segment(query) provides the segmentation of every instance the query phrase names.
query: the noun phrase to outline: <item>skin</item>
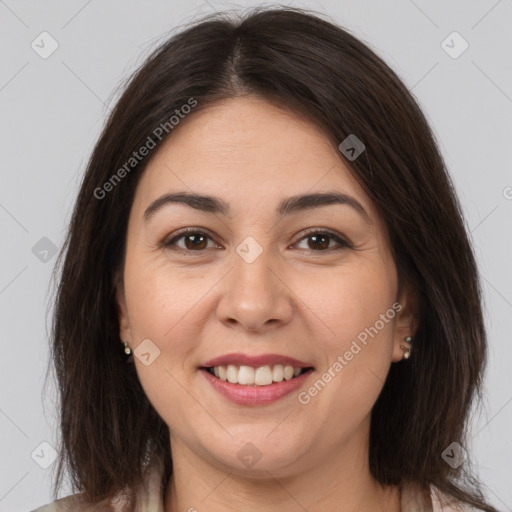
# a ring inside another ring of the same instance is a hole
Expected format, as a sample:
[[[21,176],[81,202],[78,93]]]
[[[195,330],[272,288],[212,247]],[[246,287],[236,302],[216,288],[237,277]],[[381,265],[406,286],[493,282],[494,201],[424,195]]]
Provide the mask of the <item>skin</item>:
[[[414,334],[414,311],[411,294],[405,289],[398,294],[397,274],[384,224],[364,191],[352,176],[339,152],[316,126],[259,98],[248,97],[227,100],[187,116],[154,155],[139,181],[129,219],[123,286],[118,289],[120,336],[134,349],[147,338],[161,351],[148,367],[134,357],[139,380],[153,406],[169,427],[174,470],[165,493],[165,511],[272,511],[326,510],[396,512],[400,510],[398,487],[383,488],[369,475],[368,458],[370,415],[392,363],[402,360],[404,337]],[[266,406],[235,405],[215,391],[198,368],[210,358],[237,351],[252,355],[279,353],[307,362],[316,369],[299,391],[305,391],[351,347],[358,334],[374,324],[398,300],[402,308],[306,406],[297,401],[297,391]],[[336,190],[356,198],[368,213],[369,222],[350,206],[335,204],[277,217],[275,210],[281,200],[293,195]],[[143,213],[162,194],[180,191],[216,195],[231,205],[232,217],[202,212],[185,205],[167,204],[144,223]],[[262,253],[249,265],[235,250],[250,235],[262,247]],[[248,441],[255,445],[263,457],[249,469],[236,455]],[[331,229],[354,248],[340,247],[332,237],[315,242],[307,228]],[[209,236],[204,241],[185,236],[175,242],[174,248],[161,245],[189,226]]]

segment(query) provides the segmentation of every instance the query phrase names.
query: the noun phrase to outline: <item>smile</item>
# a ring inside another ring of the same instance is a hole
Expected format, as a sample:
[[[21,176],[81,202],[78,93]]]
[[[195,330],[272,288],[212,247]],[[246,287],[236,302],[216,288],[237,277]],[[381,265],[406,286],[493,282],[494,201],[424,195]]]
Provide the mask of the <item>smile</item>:
[[[224,398],[236,404],[246,406],[260,406],[272,403],[301,388],[313,372],[315,368],[296,368],[289,366],[287,371],[285,366],[280,369],[278,364],[272,367],[249,367],[252,372],[252,378],[250,371],[243,370],[243,366],[227,365],[224,370],[219,367],[200,367],[201,372],[212,387],[217,392]],[[238,381],[241,373],[241,380],[247,382],[251,377],[254,381],[260,378],[260,372],[266,380],[259,382],[267,382],[272,374],[272,383],[260,385],[254,383],[241,384]],[[278,379],[282,371],[283,376],[281,381],[273,381],[274,370]],[[221,371],[223,377],[225,372],[226,380],[220,379]],[[229,376],[238,382],[228,381]],[[215,368],[219,374],[219,378],[215,374]],[[289,378],[291,370],[293,376]],[[234,368],[229,371],[230,366]],[[260,368],[264,369],[258,372]]]
[[[276,365],[266,365],[257,367],[253,367],[245,365],[238,365],[231,364],[205,368],[210,374],[223,381],[233,384],[248,386],[267,386],[296,378],[309,369],[309,368],[294,367],[290,365],[274,364]]]

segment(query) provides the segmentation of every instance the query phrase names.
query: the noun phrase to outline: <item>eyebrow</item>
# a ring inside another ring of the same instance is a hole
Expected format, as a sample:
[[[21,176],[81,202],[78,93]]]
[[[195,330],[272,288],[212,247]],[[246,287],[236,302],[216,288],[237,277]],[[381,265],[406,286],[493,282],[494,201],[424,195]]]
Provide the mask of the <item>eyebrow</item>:
[[[346,205],[352,208],[364,218],[366,222],[371,223],[370,216],[358,200],[349,195],[335,191],[321,193],[316,193],[292,196],[282,201],[279,205],[276,210],[277,215],[283,216],[302,211],[334,204]],[[143,215],[144,222],[148,222],[160,209],[169,204],[183,204],[200,211],[213,214],[219,214],[227,217],[231,217],[231,207],[222,199],[214,196],[210,196],[187,192],[178,192],[163,195],[152,202],[145,211]]]

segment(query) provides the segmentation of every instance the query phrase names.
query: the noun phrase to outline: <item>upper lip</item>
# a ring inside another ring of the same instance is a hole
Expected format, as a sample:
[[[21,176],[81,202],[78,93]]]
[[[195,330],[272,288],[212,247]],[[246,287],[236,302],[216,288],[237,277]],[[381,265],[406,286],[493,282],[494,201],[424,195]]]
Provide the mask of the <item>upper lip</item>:
[[[252,356],[240,353],[232,353],[220,356],[207,361],[203,365],[203,367],[213,367],[232,364],[235,365],[242,365],[254,367],[258,367],[268,365],[274,365],[279,364],[302,368],[312,367],[311,364],[301,361],[291,357],[278,354],[264,354],[256,356]]]

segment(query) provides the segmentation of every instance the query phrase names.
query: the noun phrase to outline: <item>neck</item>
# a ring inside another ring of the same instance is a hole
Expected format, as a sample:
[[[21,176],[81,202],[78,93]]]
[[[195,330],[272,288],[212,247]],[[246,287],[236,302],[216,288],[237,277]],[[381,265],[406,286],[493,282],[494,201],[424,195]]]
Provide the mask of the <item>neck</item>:
[[[398,487],[383,487],[371,476],[368,465],[368,444],[355,439],[338,450],[332,450],[334,456],[313,458],[302,464],[302,469],[281,471],[261,469],[248,475],[226,466],[208,461],[171,436],[171,452],[173,456],[173,471],[165,495],[165,512],[191,511],[232,512],[243,510],[264,510],[270,512],[295,512],[299,510],[314,512],[333,510],[348,512],[359,512],[369,510],[373,512],[400,512],[400,493]]]

